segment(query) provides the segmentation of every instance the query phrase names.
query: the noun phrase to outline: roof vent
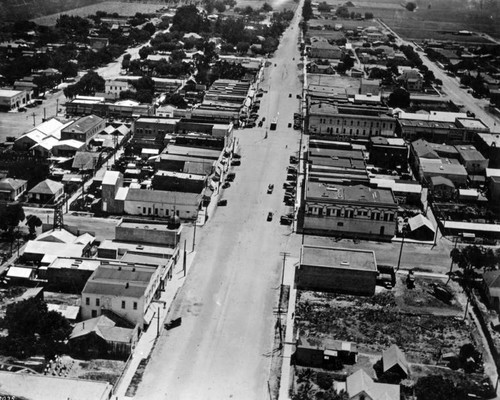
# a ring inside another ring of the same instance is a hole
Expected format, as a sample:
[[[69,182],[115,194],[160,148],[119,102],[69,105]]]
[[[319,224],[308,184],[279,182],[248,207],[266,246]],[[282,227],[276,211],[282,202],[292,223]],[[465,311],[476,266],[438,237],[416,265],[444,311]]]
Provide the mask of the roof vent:
[[[347,261],[343,261],[339,264],[341,265],[344,266],[348,266],[351,264]]]
[[[141,250],[145,248],[141,245],[139,245],[135,248],[139,250]]]

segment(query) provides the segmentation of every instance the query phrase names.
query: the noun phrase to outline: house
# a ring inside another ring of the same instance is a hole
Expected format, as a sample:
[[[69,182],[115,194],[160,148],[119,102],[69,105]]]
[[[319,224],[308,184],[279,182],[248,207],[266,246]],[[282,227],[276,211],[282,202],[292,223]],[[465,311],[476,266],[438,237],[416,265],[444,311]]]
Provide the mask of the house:
[[[319,338],[302,335],[298,335],[297,345],[294,357],[297,364],[306,367],[327,368],[325,369],[335,368],[339,365],[356,363],[358,354],[356,345],[354,343],[337,340],[333,340],[329,338]]]
[[[104,37],[100,37],[90,36],[88,38],[90,45],[93,50],[100,50],[104,48],[109,45],[109,39]]]
[[[349,400],[400,400],[400,386],[391,384],[379,383],[375,382],[362,368],[346,378],[346,392],[347,390]]]
[[[134,87],[127,81],[123,80],[106,80],[105,83],[105,93],[107,94],[111,94],[115,99],[119,99],[120,97],[120,93],[126,91],[135,91]]]
[[[0,180],[0,200],[5,201],[16,201],[23,195],[27,188],[27,181],[18,179],[8,178],[4,178]]]
[[[474,136],[474,143],[476,147],[485,157],[489,159],[489,168],[500,168],[500,133],[476,133]]]
[[[353,185],[336,183],[324,183],[307,181],[304,200],[304,214],[303,231],[325,235],[384,240],[391,240],[395,233],[398,207],[391,189],[379,188],[372,188],[364,184],[357,184]]]
[[[500,270],[494,270],[492,271],[487,271],[483,273],[483,287],[490,307],[499,313],[500,313]]]
[[[444,200],[449,200],[455,197],[456,190],[455,186],[451,180],[442,176],[434,176],[429,179],[430,186],[430,190],[434,198]]]
[[[0,89],[0,111],[8,111],[16,109],[25,106],[29,100],[27,92],[23,90],[16,90]]]
[[[311,290],[325,292],[333,292],[357,295],[372,296],[375,292],[376,278],[378,274],[376,261],[374,252],[366,250],[354,250],[338,248],[303,245],[301,251],[300,261],[296,270],[295,281],[297,289],[304,290]]]
[[[421,91],[423,87],[424,81],[423,75],[416,69],[405,69],[401,75],[397,77],[397,81],[401,83],[409,91]]]
[[[408,219],[409,232],[407,236],[414,239],[418,240],[427,241],[433,241],[435,236],[436,231],[430,220],[425,217],[421,214],[417,214],[417,215]]]
[[[369,79],[362,77],[364,78],[361,78],[360,94],[364,94],[379,95],[380,93],[380,89],[381,81],[378,79]]]
[[[389,373],[397,375],[401,379],[405,379],[409,377],[409,366],[404,353],[401,350],[395,343],[387,349],[382,352],[383,374]]]
[[[28,285],[28,282],[34,279],[36,275],[36,268],[24,267],[10,266],[6,274],[6,278],[11,284],[18,285]]]
[[[132,263],[125,265],[123,263],[110,261],[109,263],[99,265],[87,282],[81,294],[81,314],[84,321],[101,315],[106,312],[110,311],[134,325],[138,325],[142,329],[150,324],[154,313],[152,302],[160,297],[160,293],[164,286],[168,271],[165,267],[152,264]]]
[[[95,115],[87,115],[89,116],[82,117],[68,126],[67,126],[61,130],[61,140],[76,140],[81,142],[85,142],[87,146],[92,139],[92,138],[99,133],[104,130],[105,126],[105,120]]]
[[[47,179],[38,184],[30,190],[28,192],[28,201],[33,202],[45,204],[56,204],[63,199],[64,195],[64,185],[58,182]]]
[[[126,321],[109,312],[98,317],[79,322],[75,325],[69,337],[69,344],[71,352],[80,357],[89,358],[127,358],[132,352],[138,340],[139,333],[139,329]]]

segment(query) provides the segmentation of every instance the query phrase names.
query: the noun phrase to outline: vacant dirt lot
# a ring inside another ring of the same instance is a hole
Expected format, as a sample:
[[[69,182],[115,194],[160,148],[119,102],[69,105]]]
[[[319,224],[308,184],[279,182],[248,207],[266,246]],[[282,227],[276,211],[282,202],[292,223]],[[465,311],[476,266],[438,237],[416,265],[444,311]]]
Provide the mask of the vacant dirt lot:
[[[396,291],[383,291],[370,298],[302,291],[297,296],[296,329],[317,336],[328,336],[335,339],[351,341],[357,343],[360,352],[370,353],[379,352],[395,343],[406,353],[408,361],[416,363],[436,364],[444,352],[458,352],[460,346],[472,340],[472,330],[462,319],[452,316],[432,315],[431,311],[433,302],[428,299],[429,308],[424,305],[420,313],[408,311],[414,307],[408,297],[402,296]],[[458,305],[445,306],[455,312]],[[419,293],[425,293],[422,288]]]

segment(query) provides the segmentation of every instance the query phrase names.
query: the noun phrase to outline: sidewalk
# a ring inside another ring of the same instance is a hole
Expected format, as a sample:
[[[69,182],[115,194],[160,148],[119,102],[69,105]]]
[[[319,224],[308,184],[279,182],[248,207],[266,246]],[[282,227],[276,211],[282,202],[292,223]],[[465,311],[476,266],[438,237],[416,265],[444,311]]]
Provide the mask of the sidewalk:
[[[113,400],[119,400],[131,399],[131,397],[124,396],[127,390],[141,360],[147,358],[153,349],[157,339],[161,334],[164,328],[165,319],[176,295],[178,291],[182,286],[186,278],[183,273],[183,254],[178,260],[174,268],[173,276],[171,280],[167,282],[165,290],[162,294],[160,299],[153,303],[156,307],[156,312],[152,322],[147,331],[143,333],[135,349],[126,369],[123,373],[117,386],[114,391]],[[186,276],[194,259],[196,252],[187,252],[186,271]]]
[[[281,373],[279,393],[278,400],[289,400],[289,390],[292,377],[291,357],[295,350],[295,340],[293,332],[295,307],[297,291],[294,286],[295,272],[295,266],[298,261],[297,258],[290,257],[286,259],[284,275],[284,285],[290,285],[290,290],[289,294],[288,309],[286,315],[286,328],[285,339],[283,345],[283,352]]]

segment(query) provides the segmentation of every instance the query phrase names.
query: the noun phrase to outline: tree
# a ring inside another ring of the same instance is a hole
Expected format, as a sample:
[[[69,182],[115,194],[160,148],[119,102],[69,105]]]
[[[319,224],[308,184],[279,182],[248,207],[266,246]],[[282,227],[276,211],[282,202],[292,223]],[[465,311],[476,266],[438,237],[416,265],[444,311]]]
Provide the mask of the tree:
[[[70,77],[76,77],[78,74],[78,67],[77,63],[73,62],[65,62],[60,68],[61,73],[63,79]]]
[[[182,95],[181,95],[177,93],[173,93],[175,94],[167,95],[164,102],[165,104],[169,104],[178,108],[184,109],[187,108],[187,104]]]
[[[364,17],[367,20],[373,19],[374,18],[374,14],[370,12],[365,12]]]
[[[153,48],[150,46],[145,46],[139,49],[139,55],[142,60],[145,60],[149,55],[153,53]]]
[[[42,300],[37,298],[33,298],[23,301],[9,304],[7,307],[4,323],[8,331],[8,337],[3,339],[0,343],[0,349],[6,354],[21,357],[28,357],[37,353],[40,349],[47,358],[51,358],[56,354],[61,352],[64,348],[64,341],[68,338],[71,331],[71,327],[68,321],[60,314],[54,311],[48,311],[46,303]]]
[[[0,229],[4,231],[11,232],[25,219],[25,215],[23,207],[19,202],[5,204],[0,206]]]
[[[412,12],[417,8],[416,3],[412,2],[408,2],[405,7],[408,11]]]
[[[319,3],[317,7],[318,11],[323,12],[330,12],[331,10],[331,5],[330,5],[324,1],[321,3]]]
[[[305,21],[307,21],[312,17],[313,13],[311,2],[311,0],[305,0],[304,3],[302,11],[302,16]]]
[[[394,107],[405,108],[409,107],[410,103],[410,95],[408,91],[403,88],[399,87],[400,88],[397,88],[390,94],[388,103],[390,107]]]
[[[142,29],[146,31],[152,36],[156,31],[156,29],[153,23],[149,22],[143,26]]]
[[[178,8],[172,20],[172,31],[193,32],[198,33],[205,30],[207,26],[206,21],[203,16],[199,14],[198,10],[195,5],[186,5]]]
[[[336,15],[341,18],[347,19],[350,16],[348,8],[344,6],[340,6],[342,7],[338,7],[336,11]]]
[[[250,43],[246,42],[239,42],[238,44],[237,42],[236,48],[239,53],[247,53],[250,47]]]
[[[216,1],[214,4],[214,9],[220,13],[224,12],[226,9],[226,5],[221,1]]]
[[[440,400],[445,399],[464,400],[468,397],[466,395],[456,389],[452,381],[441,376],[431,375],[419,378],[415,386],[415,393],[418,400]]]
[[[267,3],[264,3],[261,9],[265,12],[269,12],[273,10],[273,8],[270,4],[266,2]]]
[[[32,238],[36,237],[36,228],[42,226],[42,222],[40,218],[38,216],[34,215],[29,215],[26,219],[26,225],[28,226],[29,230],[29,234]]]

